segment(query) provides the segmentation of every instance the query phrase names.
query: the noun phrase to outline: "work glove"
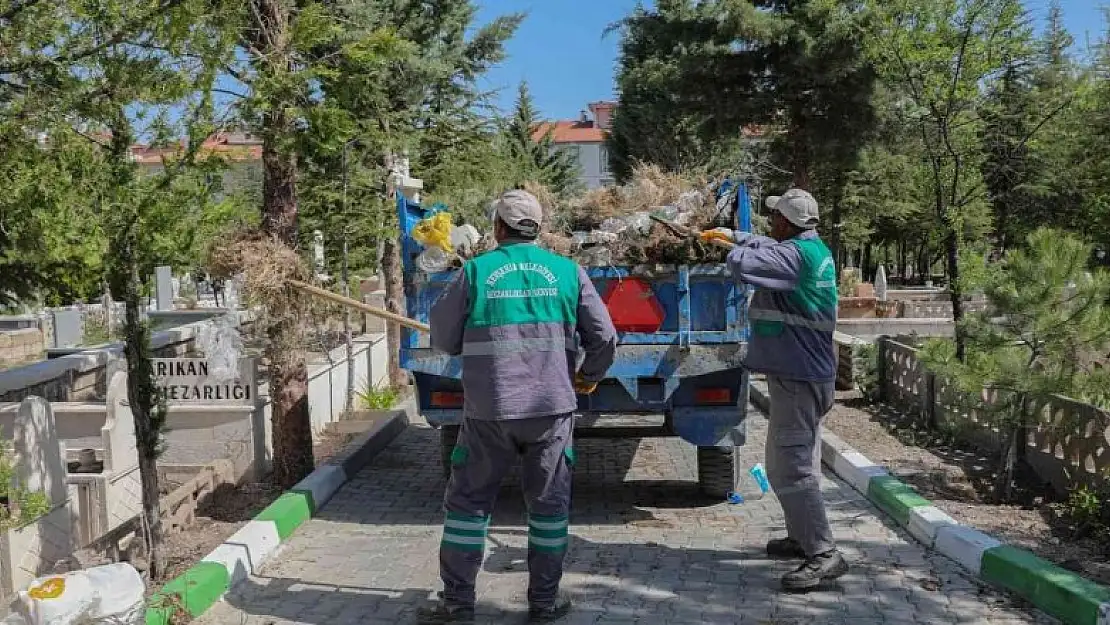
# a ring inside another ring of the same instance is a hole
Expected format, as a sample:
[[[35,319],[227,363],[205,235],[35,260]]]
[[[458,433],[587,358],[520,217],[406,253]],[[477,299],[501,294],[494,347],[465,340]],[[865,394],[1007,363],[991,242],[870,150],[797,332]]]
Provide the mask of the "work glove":
[[[584,379],[581,373],[577,373],[574,382],[574,387],[576,394],[583,395],[590,395],[595,392],[598,386],[598,382],[592,382]]]
[[[715,240],[717,240],[731,244],[735,243],[735,236],[732,230],[723,227],[710,230],[702,231],[698,237],[705,243],[710,243]]]

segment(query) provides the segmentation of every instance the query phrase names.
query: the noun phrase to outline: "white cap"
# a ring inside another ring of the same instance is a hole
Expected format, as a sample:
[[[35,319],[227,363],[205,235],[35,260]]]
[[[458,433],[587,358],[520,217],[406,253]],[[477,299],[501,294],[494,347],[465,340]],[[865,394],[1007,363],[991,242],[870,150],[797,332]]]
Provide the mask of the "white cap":
[[[536,197],[527,191],[521,190],[512,190],[503,194],[492,203],[491,218],[498,217],[509,227],[525,236],[532,237],[538,235],[543,221],[544,210]]]
[[[770,209],[780,213],[790,222],[799,228],[808,229],[815,229],[819,222],[819,210],[817,201],[811,194],[801,189],[791,188],[780,196],[771,196],[766,199],[766,206]]]

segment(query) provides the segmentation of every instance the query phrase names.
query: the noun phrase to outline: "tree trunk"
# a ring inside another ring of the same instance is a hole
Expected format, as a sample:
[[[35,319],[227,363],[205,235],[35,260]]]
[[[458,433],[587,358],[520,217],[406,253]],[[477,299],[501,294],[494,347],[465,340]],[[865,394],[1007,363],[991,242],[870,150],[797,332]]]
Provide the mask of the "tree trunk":
[[[298,349],[290,349],[280,356],[281,360],[270,362],[273,439],[274,477],[277,484],[283,488],[291,488],[314,469],[311,423],[308,411],[307,381],[307,370],[303,353]],[[280,337],[297,331],[279,328],[273,335]]]
[[[301,331],[299,319],[275,323],[267,331],[269,340],[265,355],[268,360],[271,390],[275,479],[281,487],[291,487],[311,472],[314,467],[311,428],[307,397],[307,369],[298,339]],[[297,156],[286,144],[296,131],[289,110],[294,107],[293,94],[271,87],[266,110],[261,119],[264,176],[263,187],[262,225],[266,232],[293,249],[298,248]],[[252,23],[247,30],[251,45],[258,53],[251,61],[263,79],[279,80],[296,69],[292,54],[291,4],[282,0],[249,0]]]
[[[801,112],[801,103],[792,106],[790,135],[791,157],[791,162],[793,173],[793,186],[803,190],[809,191],[811,187],[810,159],[808,135],[805,119]]]
[[[164,538],[161,524],[159,479],[157,467],[162,426],[164,422],[164,406],[160,405],[153,377],[148,330],[141,316],[141,297],[139,290],[138,269],[132,261],[131,285],[125,291],[125,352],[128,364],[128,399],[134,422],[142,495],[141,527],[146,545],[150,579],[161,580],[165,574]]]
[[[903,284],[908,284],[908,244],[903,240],[898,241],[898,248],[897,255],[899,264],[897,273]]]
[[[872,267],[872,246],[870,242],[868,242],[863,249],[861,267],[861,280],[865,282],[873,282],[875,273]]]
[[[385,303],[387,311],[403,315],[407,314],[404,305],[404,290],[401,269],[400,247],[397,239],[389,238],[384,243],[382,265],[382,271],[386,294],[386,299]],[[399,353],[401,342],[401,329],[398,324],[390,322],[387,325],[387,346],[389,353],[389,378],[391,386],[400,387],[407,385],[407,377],[400,366]]]
[[[297,156],[293,153],[284,151],[277,146],[279,138],[294,132],[284,112],[274,112],[265,116],[264,121],[266,131],[263,148],[263,164],[264,168],[262,225],[264,230],[295,250],[298,246],[298,210],[296,184],[297,174]]]
[[[110,125],[112,133],[110,152],[113,183],[113,212],[108,218],[110,240],[107,267],[108,291],[121,296],[125,309],[123,324],[124,336],[124,353],[127,363],[127,393],[134,424],[142,495],[141,530],[147,553],[149,577],[153,580],[161,580],[165,573],[157,463],[166,412],[154,380],[149,332],[143,318],[143,299],[137,248],[137,229],[142,217],[142,203],[131,196],[136,170],[131,158],[130,146],[133,141],[133,131],[124,111],[121,107]]]
[[[1005,438],[1001,452],[999,469],[993,487],[993,492],[996,503],[1009,503],[1012,499],[1013,479],[1016,465],[1017,443],[1018,428],[1010,428],[1005,434]]]
[[[955,328],[956,357],[962,362],[965,358],[966,350],[966,341],[965,332],[960,322],[963,317],[962,289],[959,280],[959,254],[957,234],[952,227],[948,225],[948,231],[945,242],[950,299],[952,305]]]

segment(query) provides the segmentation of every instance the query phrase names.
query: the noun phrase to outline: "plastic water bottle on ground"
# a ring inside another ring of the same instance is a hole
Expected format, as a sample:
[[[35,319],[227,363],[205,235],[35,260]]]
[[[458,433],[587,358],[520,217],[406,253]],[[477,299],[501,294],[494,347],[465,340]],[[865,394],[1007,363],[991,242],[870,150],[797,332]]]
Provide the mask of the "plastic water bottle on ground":
[[[736,490],[728,494],[727,501],[732,504],[740,504],[751,501],[757,501],[763,498],[771,489],[762,464],[757,463],[739,476]]]

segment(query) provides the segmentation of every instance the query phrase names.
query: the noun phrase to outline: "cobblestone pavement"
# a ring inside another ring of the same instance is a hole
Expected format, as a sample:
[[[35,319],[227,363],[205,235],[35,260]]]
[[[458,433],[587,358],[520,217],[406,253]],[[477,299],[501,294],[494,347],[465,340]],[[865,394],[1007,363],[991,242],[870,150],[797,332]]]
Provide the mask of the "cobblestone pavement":
[[[1055,622],[968,578],[952,561],[929,553],[887,521],[849,486],[827,475],[823,483],[838,542],[854,568],[832,587],[802,596],[780,593],[777,581],[794,563],[769,561],[762,552],[766,540],[783,532],[781,512],[772,496],[738,505],[707,501],[696,493],[694,449],[678,439],[614,440],[581,440],[572,519],[572,543],[563,587],[577,605],[565,623],[750,623],[763,625],[929,623],[1050,623]],[[334,497],[317,518],[304,525],[262,574],[243,582],[199,621],[206,625],[360,625],[408,623],[439,587],[437,560],[444,482],[438,464],[438,431],[415,425]],[[479,581],[479,622],[522,623],[526,607],[525,529],[520,490],[514,476],[507,481],[491,528],[487,559]],[[753,408],[745,463],[761,462],[766,422]]]

